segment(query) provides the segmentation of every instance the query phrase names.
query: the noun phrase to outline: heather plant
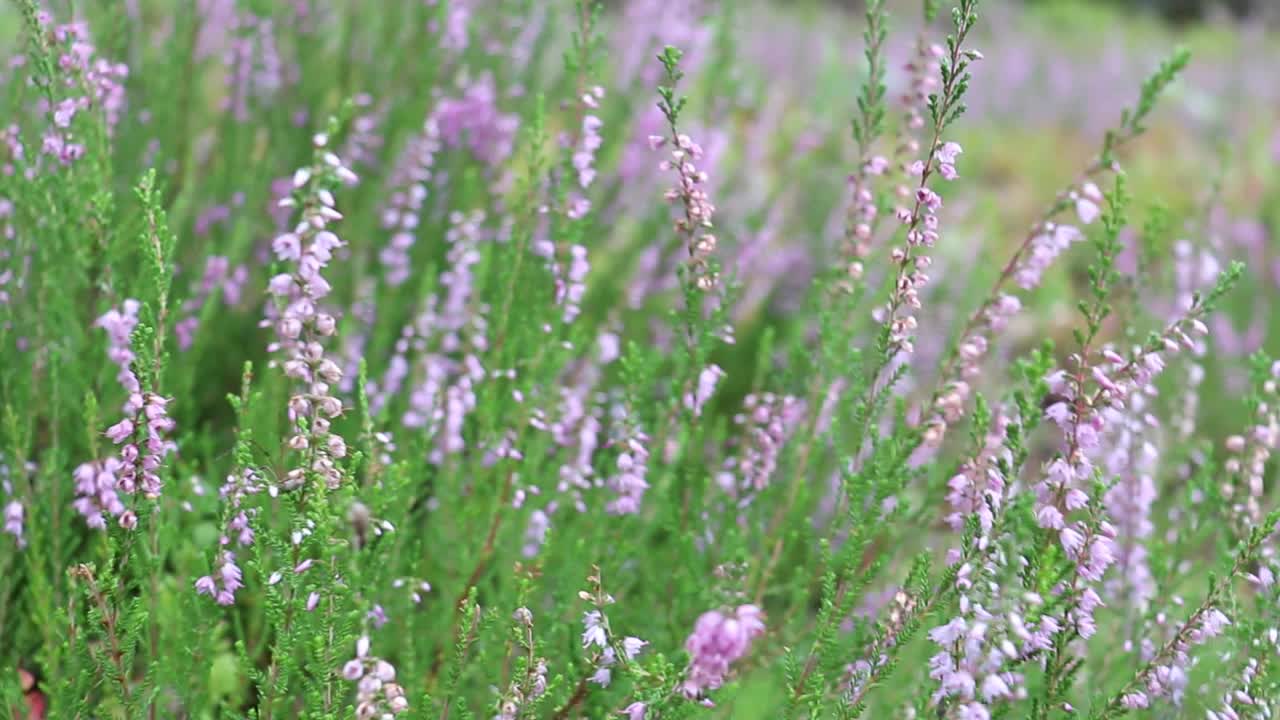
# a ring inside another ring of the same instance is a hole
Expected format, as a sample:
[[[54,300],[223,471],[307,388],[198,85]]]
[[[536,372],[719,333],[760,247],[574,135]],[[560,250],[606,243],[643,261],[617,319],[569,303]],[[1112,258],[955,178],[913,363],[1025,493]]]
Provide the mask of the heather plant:
[[[1272,718],[1280,707],[1280,597],[1273,451],[1280,442],[1280,351],[1269,338],[1280,192],[1280,117],[1261,106],[1237,116],[1237,88],[1195,84],[1192,54],[1165,41],[1115,113],[1104,101],[1115,91],[1077,51],[1009,30],[1038,16],[992,0],[868,1],[855,17],[824,9],[825,30],[750,3],[473,0],[80,4],[13,0],[0,22],[14,31],[0,83],[7,122],[0,135],[0,714],[23,718],[949,718]],[[1097,89],[1094,112],[1050,156],[1030,139],[1062,97],[1027,97],[1011,128],[997,99],[1022,86],[1017,57],[1028,52],[1055,68],[1080,66]],[[809,52],[831,38],[860,57]],[[763,44],[752,32],[764,17],[778,30]]]

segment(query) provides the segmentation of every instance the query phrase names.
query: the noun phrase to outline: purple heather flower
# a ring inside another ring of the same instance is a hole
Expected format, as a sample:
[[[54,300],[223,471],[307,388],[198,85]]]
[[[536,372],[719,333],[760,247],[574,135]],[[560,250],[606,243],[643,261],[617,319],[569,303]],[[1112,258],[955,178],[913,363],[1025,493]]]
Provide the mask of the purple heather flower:
[[[1071,244],[1083,240],[1083,236],[1076,227],[1065,225],[1055,225],[1048,223],[1043,232],[1033,237],[1028,251],[1021,259],[1015,271],[1015,279],[1019,286],[1030,291],[1039,284],[1043,273],[1061,253],[1068,249]]]
[[[336,333],[336,320],[319,306],[332,289],[321,273],[344,243],[327,226],[343,216],[333,207],[334,199],[326,186],[329,177],[350,183],[354,177],[334,154],[324,151],[328,138],[318,134],[313,140],[316,152],[322,153],[322,165],[299,168],[292,181],[296,189],[308,196],[300,220],[292,231],[281,233],[272,244],[278,259],[288,264],[290,271],[272,278],[268,286],[277,303],[269,307],[267,323],[275,326],[278,339],[267,348],[272,352],[284,350],[283,373],[295,381],[295,393],[287,403],[294,433],[286,442],[292,450],[309,450],[310,467],[295,467],[286,474],[285,489],[300,488],[309,472],[320,475],[330,489],[336,488],[343,478],[336,462],[346,456],[346,441],[330,431],[332,419],[343,413],[343,404],[332,392],[344,377],[341,368],[327,356],[321,340]],[[281,202],[287,206],[297,205],[292,195]]]
[[[515,134],[519,126],[519,117],[513,114],[504,114],[498,106],[495,83],[492,74],[485,73],[467,85],[461,97],[444,99],[439,102],[434,113],[441,138],[446,145],[454,148],[465,147],[479,160],[491,166],[496,166],[507,158],[512,152]]]
[[[771,482],[781,453],[792,432],[798,427],[806,411],[803,400],[789,395],[779,396],[772,393],[751,394],[744,399],[742,412],[734,416],[734,426],[741,428],[740,447],[738,454],[725,459],[723,469],[717,478],[720,486],[732,494],[751,494],[762,490]]]
[[[223,60],[227,70],[226,76],[229,87],[223,101],[223,111],[229,111],[237,122],[245,123],[251,118],[251,104],[268,104],[287,82],[286,71],[277,46],[273,19],[260,17],[250,12],[239,12],[230,17],[229,28],[231,37],[224,54]]]
[[[685,407],[693,412],[694,417],[700,417],[704,406],[709,401],[721,379],[726,375],[725,371],[717,365],[713,364],[700,371],[694,391],[685,395],[684,402]]]
[[[235,601],[235,592],[243,587],[243,575],[241,569],[236,563],[234,553],[224,550],[220,555],[220,561],[213,574],[204,576],[196,580],[195,587],[198,594],[210,595],[219,605],[228,606],[233,605]]]
[[[693,632],[684,644],[691,657],[685,680],[681,685],[681,690],[687,697],[696,698],[721,686],[732,664],[746,655],[754,639],[765,632],[762,612],[756,605],[741,605],[734,611],[727,613],[716,610],[706,612],[698,618]]]
[[[1104,203],[1104,197],[1097,185],[1091,182],[1085,182],[1079,192],[1072,191],[1070,196],[1074,201],[1077,215],[1081,223],[1085,225],[1092,224],[1101,214],[1100,206]]]
[[[426,209],[424,203],[430,192],[435,157],[442,147],[439,125],[434,115],[428,115],[420,132],[408,142],[392,172],[390,185],[393,189],[381,216],[383,229],[390,234],[389,243],[379,252],[379,259],[386,269],[386,281],[392,285],[401,285],[410,275],[410,251],[416,240],[416,233],[422,215]]]
[[[113,456],[103,461],[82,464],[76,468],[73,474],[75,480],[77,497],[72,506],[84,517],[87,525],[95,529],[106,529],[106,516],[118,516],[124,512],[125,508],[117,492],[118,476],[123,468],[121,461]]]
[[[947,180],[955,180],[958,176],[955,166],[957,158],[963,151],[960,145],[954,142],[945,142],[935,155],[939,163],[939,173]]]
[[[200,280],[200,285],[190,299],[182,303],[182,310],[186,317],[174,324],[174,332],[178,337],[178,350],[189,350],[195,341],[196,332],[200,324],[200,311],[219,288],[223,291],[223,302],[228,305],[233,305],[238,303],[244,286],[248,278],[248,269],[243,264],[231,269],[228,259],[220,255],[211,255],[205,262],[205,273]]]
[[[347,680],[357,682],[356,713],[357,718],[381,718],[405,712],[410,707],[403,688],[395,682],[396,670],[391,663],[369,654],[370,642],[368,636],[362,636],[357,640],[356,657],[343,664],[341,672]]]
[[[639,512],[641,500],[649,486],[645,478],[647,471],[648,450],[636,441],[627,452],[620,453],[616,461],[617,473],[609,479],[609,485],[617,492],[617,497],[608,504],[609,512],[617,514],[633,514]]]
[[[13,536],[18,547],[22,548],[26,546],[26,542],[24,534],[24,506],[17,500],[10,500],[3,508],[3,531]]]
[[[675,183],[663,193],[667,202],[681,205],[673,224],[675,231],[686,240],[688,255],[687,265],[692,273],[694,286],[701,291],[709,291],[718,284],[718,276],[710,262],[717,245],[717,238],[712,232],[715,207],[710,201],[705,186],[709,179],[708,173],[699,169],[695,162],[703,158],[703,148],[684,134],[676,134],[668,139],[670,145],[669,158],[660,162],[659,169],[665,172],[675,171]]]
[[[596,645],[602,648],[606,648],[608,644],[608,635],[602,624],[603,615],[598,609],[585,612],[583,617],[584,630],[582,637],[583,648],[588,648],[592,645]]]

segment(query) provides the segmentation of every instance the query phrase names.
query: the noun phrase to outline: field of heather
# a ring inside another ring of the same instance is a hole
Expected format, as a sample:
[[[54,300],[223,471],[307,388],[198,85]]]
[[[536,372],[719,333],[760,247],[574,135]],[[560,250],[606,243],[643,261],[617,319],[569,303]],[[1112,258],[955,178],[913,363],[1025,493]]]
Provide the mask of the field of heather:
[[[1084,0],[869,0],[853,3],[686,0],[122,0],[6,0],[0,15],[0,718],[20,720],[684,720],[1117,720],[1271,720],[1280,716],[1280,495],[1272,453],[1280,444],[1280,180],[1280,14],[1265,1],[1175,24],[1146,10]]]

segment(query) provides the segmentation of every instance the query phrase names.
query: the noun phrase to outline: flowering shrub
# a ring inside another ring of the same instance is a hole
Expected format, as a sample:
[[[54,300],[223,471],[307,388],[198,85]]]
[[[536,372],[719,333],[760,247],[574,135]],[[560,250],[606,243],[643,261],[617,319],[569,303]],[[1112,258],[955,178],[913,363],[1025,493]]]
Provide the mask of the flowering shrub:
[[[1280,544],[1271,453],[1280,441],[1280,365],[1265,354],[1280,202],[1280,131],[1258,101],[1242,119],[1223,88],[1182,82],[1190,53],[1169,49],[1122,111],[1099,104],[1079,129],[1098,149],[1043,157],[1002,118],[1001,90],[1018,84],[1021,11],[971,0],[909,8],[868,0],[865,15],[826,18],[839,31],[861,28],[861,61],[829,60],[822,78],[785,17],[751,4],[634,0],[606,10],[591,0],[428,0],[379,3],[132,2],[81,6],[20,0],[5,18],[23,29],[0,81],[9,123],[0,138],[0,666],[0,714],[31,718],[955,718],[1273,717],[1280,708]],[[1213,147],[1236,143],[1266,162],[1219,152],[1221,173],[1205,173]],[[1017,121],[1043,136],[1046,95]],[[750,30],[766,20],[778,30],[761,46]]]

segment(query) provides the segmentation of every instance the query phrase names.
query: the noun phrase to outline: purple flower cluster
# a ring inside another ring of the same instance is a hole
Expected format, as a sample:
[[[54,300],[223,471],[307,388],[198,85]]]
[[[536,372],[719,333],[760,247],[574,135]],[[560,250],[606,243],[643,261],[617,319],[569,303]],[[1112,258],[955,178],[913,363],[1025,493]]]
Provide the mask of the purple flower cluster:
[[[503,113],[498,104],[497,90],[492,74],[485,73],[470,82],[464,82],[465,88],[461,97],[440,99],[434,114],[441,138],[451,149],[465,147],[477,159],[495,168],[510,155],[514,146],[514,138],[519,125],[519,116]]]
[[[1015,270],[1015,280],[1021,288],[1028,290],[1035,288],[1040,282],[1044,272],[1054,261],[1074,243],[1084,240],[1082,234],[1075,226],[1046,223],[1042,232],[1034,236],[1027,252]]]
[[[1189,670],[1192,664],[1192,659],[1189,653],[1193,646],[1200,645],[1221,634],[1231,623],[1228,617],[1216,607],[1204,606],[1196,609],[1188,619],[1177,628],[1173,637],[1140,675],[1141,684],[1122,697],[1122,705],[1129,709],[1149,708],[1154,698],[1164,698],[1179,706],[1189,682]]]
[[[870,158],[859,167],[858,172],[850,176],[851,196],[847,211],[848,221],[841,251],[847,264],[845,271],[850,280],[857,281],[863,277],[865,270],[864,263],[871,252],[871,244],[879,216],[879,211],[872,188],[873,178],[884,175],[890,163],[884,157],[877,155]],[[845,290],[853,290],[848,285]]]
[[[139,321],[138,314],[142,305],[136,300],[127,298],[119,308],[112,308],[97,319],[95,325],[105,331],[108,336],[108,359],[118,367],[117,380],[126,391],[132,393],[140,391],[138,380],[132,369],[132,364],[135,358],[131,344],[131,336]]]
[[[911,80],[900,98],[904,111],[904,136],[899,148],[899,157],[917,157],[920,147],[914,136],[925,127],[925,116],[930,96],[936,93],[940,85],[941,62],[947,53],[942,46],[930,42],[926,33],[922,31],[917,37],[914,54],[903,67]],[[900,187],[899,192],[904,199],[910,195],[910,189]]]
[[[722,368],[712,363],[700,371],[693,390],[685,394],[683,400],[684,406],[692,412],[695,417],[700,417],[706,404],[710,399],[720,381],[726,374]]]
[[[977,515],[983,533],[991,533],[994,521],[994,510],[992,500],[1000,500],[1006,491],[1006,480],[1000,469],[1000,462],[1012,460],[1006,446],[1006,434],[1010,418],[1001,411],[993,417],[983,445],[976,456],[964,462],[957,473],[949,482],[947,499],[952,511],[945,519],[949,526],[957,532],[964,530],[968,517]]]
[[[243,587],[243,576],[242,571],[236,562],[235,554],[228,550],[219,551],[219,560],[216,565],[214,574],[203,576],[195,581],[195,589],[197,593],[210,596],[220,605],[229,606],[234,604],[236,591]]]
[[[236,562],[234,553],[230,549],[233,542],[242,548],[252,546],[256,537],[251,523],[259,512],[258,508],[244,507],[245,498],[263,491],[264,485],[254,471],[246,469],[234,474],[228,475],[219,492],[224,514],[224,528],[218,542],[219,547],[215,573],[198,579],[195,584],[198,593],[208,595],[221,605],[233,605],[235,592],[243,586],[243,574]],[[273,486],[267,486],[267,491],[274,497],[279,491]]]
[[[1264,688],[1255,689],[1253,685],[1262,670],[1262,665],[1258,659],[1250,657],[1241,672],[1239,681],[1235,688],[1224,694],[1217,710],[1206,710],[1206,720],[1242,720],[1246,718],[1265,718],[1269,713]],[[1259,638],[1258,645],[1267,642],[1274,648],[1279,645],[1276,630],[1271,628],[1267,637]]]
[[[1003,591],[999,579],[1008,575],[1007,554],[995,532],[998,515],[1002,512],[1011,489],[998,460],[1010,461],[1006,432],[1012,419],[998,411],[978,456],[963,465],[960,473],[951,480],[949,500],[956,511],[946,519],[953,528],[964,528],[967,517],[978,517],[977,532],[969,539],[970,546],[949,551],[948,561],[959,564],[954,583],[959,595],[959,614],[929,632],[930,638],[942,649],[930,659],[930,676],[939,682],[933,701],[951,703],[957,718],[990,719],[993,704],[1026,696],[1022,674],[1005,667],[1050,646],[1049,638],[1057,626],[1051,617],[1034,628],[1027,628],[1024,619],[1034,598]]]
[[[680,690],[687,698],[698,698],[721,686],[729,672],[730,666],[748,653],[755,638],[763,634],[765,629],[763,612],[758,606],[746,604],[728,612],[714,610],[704,613],[698,618],[693,632],[686,641],[685,648],[690,655],[690,663]]]
[[[979,604],[969,604],[961,601],[968,611],[930,632],[930,638],[945,649],[930,659],[930,676],[940,683],[934,695],[935,701],[948,700],[955,709],[955,717],[973,720],[988,720],[991,716],[990,706],[1003,701],[1027,697],[1022,675],[1003,668],[1019,659],[1019,651],[1010,637],[1001,637],[1000,626],[992,627],[998,618]],[[972,571],[963,566],[957,582],[970,587],[971,581],[968,576]]]
[[[78,466],[73,474],[75,480],[77,497],[72,506],[84,517],[87,525],[95,529],[106,529],[106,516],[120,516],[126,511],[117,491],[117,479],[124,466],[117,457],[108,457],[105,461],[85,463]]]
[[[1221,487],[1223,495],[1231,504],[1231,510],[1240,528],[1256,527],[1262,522],[1263,514],[1262,506],[1265,490],[1266,466],[1273,452],[1280,443],[1280,361],[1270,367],[1270,376],[1263,384],[1263,400],[1256,409],[1252,424],[1244,434],[1230,436],[1224,440],[1228,456],[1224,465],[1227,475]]]
[[[578,145],[572,156],[572,164],[577,174],[578,185],[583,190],[588,189],[597,175],[594,166],[596,152],[604,142],[599,132],[602,126],[601,118],[588,112],[582,119]],[[581,96],[582,105],[593,110],[599,107],[599,101],[604,98],[604,88],[595,86]]]
[[[649,449],[649,437],[632,422],[628,423],[624,417],[621,427],[627,428],[625,437],[620,438],[616,443],[621,449],[615,461],[616,472],[608,478],[607,484],[616,495],[607,505],[608,511],[613,514],[633,514],[639,512],[644,494],[649,487],[646,477],[648,471]]]
[[[361,167],[376,167],[380,152],[386,141],[379,130],[386,116],[387,108],[385,104],[374,107],[374,98],[366,92],[355,95],[353,103],[361,112],[352,119],[350,131],[338,153],[343,158],[354,168]]]
[[[718,284],[718,274],[711,266],[712,256],[717,246],[717,238],[710,232],[715,209],[703,187],[709,180],[708,174],[694,163],[703,157],[703,148],[684,134],[674,134],[670,139],[655,135],[649,138],[650,147],[656,150],[669,142],[671,146],[669,157],[660,163],[659,169],[665,172],[676,171],[676,184],[663,195],[668,202],[681,204],[682,212],[674,221],[674,230],[686,240],[689,267],[694,287],[708,292]]]
[[[181,311],[187,315],[175,324],[174,328],[179,350],[186,351],[193,345],[195,336],[199,326],[199,313],[216,291],[220,289],[224,304],[231,306],[239,303],[248,279],[248,270],[246,266],[240,265],[232,269],[227,257],[214,255],[208,258],[200,284],[193,296],[183,303]]]
[[[938,212],[942,206],[942,198],[928,186],[928,181],[935,169],[946,178],[948,174],[955,178],[954,165],[959,154],[964,152],[959,144],[947,141],[931,148],[927,160],[914,162],[908,169],[908,175],[920,177],[919,183],[912,196],[898,198],[904,203],[913,202],[912,208],[900,203],[894,214],[906,229],[906,244],[891,250],[890,257],[897,270],[889,301],[878,315],[878,319],[888,325],[890,345],[895,354],[911,355],[914,351],[914,334],[919,324],[914,312],[923,307],[919,295],[930,279],[926,271],[933,261],[923,250],[934,247],[938,239]],[[943,167],[951,168],[950,173],[940,172]]]
[[[1010,277],[1023,289],[1030,290],[1039,284],[1043,274],[1064,251],[1084,237],[1078,228],[1046,221],[1035,226],[1026,241],[1003,271],[992,295],[967,322],[954,356],[946,365],[942,390],[934,396],[932,409],[925,424],[924,441],[927,446],[938,446],[947,429],[964,415],[972,389],[970,383],[981,373],[981,363],[988,353],[996,335],[1005,330],[1011,321],[1022,310],[1022,301],[1016,296],[1000,290]],[[1104,199],[1096,185],[1085,181],[1078,190],[1073,185],[1060,196],[1073,203],[1081,222],[1086,225],[1095,221],[1100,213],[1099,205]],[[947,158],[941,158],[941,165],[945,165]]]
[[[290,470],[286,476],[285,489],[301,487],[311,473],[319,477],[329,489],[337,488],[343,476],[336,462],[347,455],[345,439],[330,430],[332,419],[343,413],[342,401],[333,394],[333,387],[342,380],[342,369],[326,355],[321,339],[336,335],[336,319],[318,305],[332,289],[322,272],[343,242],[328,228],[330,222],[343,218],[335,208],[335,199],[326,187],[329,177],[351,183],[356,177],[334,154],[324,152],[322,166],[302,168],[295,173],[293,183],[300,196],[287,198],[281,203],[293,208],[301,201],[301,219],[293,230],[277,236],[271,244],[277,259],[292,266],[291,271],[272,277],[268,289],[281,305],[274,323],[278,339],[268,350],[285,350],[284,374],[299,383],[300,388],[289,400],[289,415],[294,429],[287,446],[306,455],[304,465]],[[318,152],[323,152],[329,138],[319,134],[313,142]]]
[[[601,652],[596,671],[591,677],[589,681],[606,688],[611,682],[612,678],[612,667],[617,661],[617,656],[613,646],[605,646]],[[628,636],[621,640],[621,644],[625,658],[629,661],[635,659],[648,642],[635,637]]]
[[[468,0],[461,0],[447,3],[444,27],[440,27],[438,21],[433,18],[430,22],[428,28],[432,33],[440,33],[440,40],[441,46],[455,53],[461,53],[470,45],[469,28],[472,11],[472,3]],[[436,6],[440,0],[426,0],[427,6]]]
[[[626,661],[632,661],[649,642],[628,635],[617,641],[610,627],[608,618],[603,609],[616,601],[612,596],[604,592],[598,583],[598,575],[593,572],[591,580],[595,587],[595,592],[580,591],[579,596],[594,603],[595,609],[585,612],[583,616],[583,632],[581,636],[583,649],[591,653],[590,658],[596,669],[589,681],[606,688],[612,681],[612,667],[619,661],[615,646],[619,646]]]
[[[52,108],[53,126],[47,129],[42,138],[42,152],[66,165],[85,155],[85,147],[72,127],[73,121],[78,113],[94,109],[102,113],[108,134],[112,134],[124,111],[125,99],[124,82],[129,72],[127,65],[109,61],[97,56],[95,47],[91,42],[87,25],[83,21],[55,26],[49,13],[39,12],[36,18],[49,32],[60,48],[57,60],[58,69],[63,75],[61,84],[72,94],[57,102]]]
[[[570,187],[559,212],[570,220],[580,220],[590,212],[592,204],[585,194],[596,178],[595,155],[604,141],[599,133],[603,121],[594,113],[604,95],[604,88],[595,86],[583,93],[579,101],[580,129],[576,135],[565,133],[559,138],[562,145],[571,150],[570,161],[575,174],[576,187]],[[583,244],[574,243],[565,247],[548,237],[548,226],[544,222],[540,227],[533,247],[534,253],[546,259],[548,269],[553,279],[555,304],[565,307],[562,318],[565,323],[571,322],[581,314],[581,304],[586,292],[586,279],[590,269],[587,249]]]
[[[380,251],[379,258],[386,270],[384,276],[390,285],[401,285],[410,275],[410,251],[416,240],[416,233],[423,211],[423,204],[428,196],[435,158],[441,147],[440,132],[435,117],[429,115],[424,122],[422,131],[407,144],[392,175],[393,190],[381,218],[382,228],[392,234],[387,246]]]
[[[742,444],[736,457],[727,457],[717,480],[722,488],[734,495],[750,495],[767,487],[773,478],[781,452],[792,432],[797,428],[805,413],[805,405],[802,399],[789,395],[763,394],[749,394],[743,401],[743,412],[734,415],[734,426],[740,429]]]
[[[109,340],[108,357],[118,367],[117,380],[127,394],[122,409],[123,418],[106,430],[105,435],[115,444],[121,446],[118,456],[99,462],[84,463],[74,471],[78,496],[73,505],[85,518],[90,528],[105,529],[105,515],[118,517],[120,526],[130,530],[136,527],[138,519],[134,511],[124,507],[119,494],[132,495],[140,491],[148,499],[159,498],[163,484],[160,473],[165,456],[177,448],[167,437],[176,427],[167,410],[169,399],[152,392],[144,392],[132,366],[136,358],[131,345],[131,336],[138,323],[139,302],[131,299],[125,301],[119,309],[112,308],[94,323],[107,332]],[[141,430],[145,430],[145,439],[140,447],[134,436]]]
[[[586,278],[591,269],[586,246],[574,244],[569,247],[569,264],[562,277],[556,271],[555,278],[555,298],[557,303],[564,306],[563,320],[567,323],[573,321],[581,312],[581,304],[586,292]],[[552,263],[554,270],[558,271],[560,267]]]
[[[21,138],[21,130],[17,124],[12,123],[0,128],[0,142],[7,151],[0,161],[0,173],[7,177],[12,177],[16,175],[19,166],[14,163],[23,163],[26,158],[26,150]],[[5,199],[5,219],[11,217],[13,208],[11,200]],[[6,221],[5,235],[6,239],[12,239],[12,226],[11,222]],[[27,179],[33,178],[35,174],[35,167],[27,167],[24,174]]]
[[[1107,408],[1103,410],[1109,427],[1113,428],[1111,446],[1106,450],[1104,464],[1109,475],[1116,480],[1103,499],[1106,510],[1117,531],[1116,566],[1117,572],[1109,587],[1114,595],[1125,598],[1127,607],[1144,608],[1157,590],[1148,561],[1147,542],[1154,529],[1151,517],[1152,507],[1157,497],[1155,475],[1159,453],[1156,444],[1144,437],[1156,428],[1157,420],[1148,412],[1146,395],[1134,393],[1125,409]]]
[[[596,176],[595,160],[597,151],[604,142],[599,132],[603,125],[600,118],[592,112],[599,107],[599,102],[604,98],[604,89],[597,85],[584,93],[580,99],[581,104],[588,111],[583,113],[578,138],[565,138],[574,148],[570,161],[576,173],[578,189],[570,192],[565,213],[571,220],[583,217],[592,205],[581,193],[586,191],[592,184]]]
[[[434,294],[427,298],[425,309],[404,332],[378,393],[388,393],[399,387],[413,371],[405,356],[411,347],[422,353],[417,365],[415,383],[409,393],[408,406],[400,421],[408,428],[426,428],[435,439],[435,446],[429,454],[429,461],[438,465],[467,447],[463,432],[466,419],[476,406],[475,385],[488,375],[479,358],[488,347],[486,308],[475,303],[474,268],[481,259],[479,244],[483,234],[484,212],[476,211],[469,214],[454,212],[450,218],[452,225],[445,237],[450,246],[446,257],[449,267],[441,273],[439,281],[444,295]]]
[[[26,543],[24,531],[25,508],[19,500],[11,500],[3,507],[3,532],[12,535],[19,548],[25,547]]]
[[[1046,416],[1063,431],[1065,450],[1046,465],[1044,477],[1035,485],[1035,516],[1039,526],[1053,533],[1075,566],[1075,574],[1059,590],[1071,599],[1061,620],[1086,639],[1097,630],[1092,612],[1103,603],[1095,587],[1121,552],[1116,540],[1119,531],[1110,515],[1079,517],[1092,501],[1086,489],[1094,482],[1094,465],[1103,460],[1105,434],[1118,429],[1111,424],[1142,395],[1154,395],[1153,379],[1165,368],[1164,356],[1195,348],[1190,334],[1204,335],[1208,330],[1196,316],[1198,308],[1191,308],[1185,316],[1171,323],[1153,345],[1136,347],[1128,359],[1109,347],[1086,359],[1078,353],[1071,357],[1078,370],[1071,374],[1058,370],[1049,379],[1050,388],[1061,400],[1046,408]],[[1144,530],[1140,514],[1131,513],[1132,498],[1124,498],[1122,521],[1131,534]],[[1130,554],[1131,563],[1141,559]],[[1091,391],[1085,380],[1097,388]]]
[[[15,276],[14,269],[4,266],[19,260],[13,256],[16,232],[13,220],[14,204],[7,198],[0,195],[0,236],[5,242],[0,248],[0,274],[0,306],[8,305],[14,300],[10,289],[19,290],[27,273],[23,272]],[[4,327],[9,327],[9,320]]]
[[[0,517],[3,523],[0,531],[10,535],[14,538],[19,549],[25,548],[27,543],[25,536],[25,507],[16,496],[12,478],[13,470],[4,460],[4,456],[0,454],[0,489],[9,500],[4,503]],[[32,463],[28,463],[26,469],[28,473],[34,471],[36,466]]]
[[[971,382],[980,375],[980,363],[989,351],[989,336],[1002,331],[1021,308],[1021,303],[1016,296],[1000,293],[980,310],[959,343],[955,351],[954,361],[947,367],[949,371],[940,385],[942,389],[933,399],[932,411],[925,425],[923,440],[927,446],[936,447],[941,441],[949,427],[963,417],[972,391]]]
[[[175,428],[175,422],[167,414],[168,399],[152,393],[134,393],[130,394],[124,409],[126,417],[108,429],[105,434],[114,444],[121,445],[120,458],[123,463],[122,471],[118,478],[118,488],[129,495],[140,489],[149,500],[159,497],[162,487],[162,482],[157,472],[165,455],[177,447],[164,436]],[[144,427],[146,431],[146,439],[142,450],[132,441],[136,431]],[[137,475],[139,464],[141,469],[140,481]]]
[[[223,60],[226,67],[227,92],[222,101],[224,111],[229,111],[237,122],[247,122],[250,118],[250,103],[270,101],[285,83],[285,70],[276,42],[273,19],[260,17],[250,12],[236,13],[231,19],[228,30],[232,36],[225,52]]]

